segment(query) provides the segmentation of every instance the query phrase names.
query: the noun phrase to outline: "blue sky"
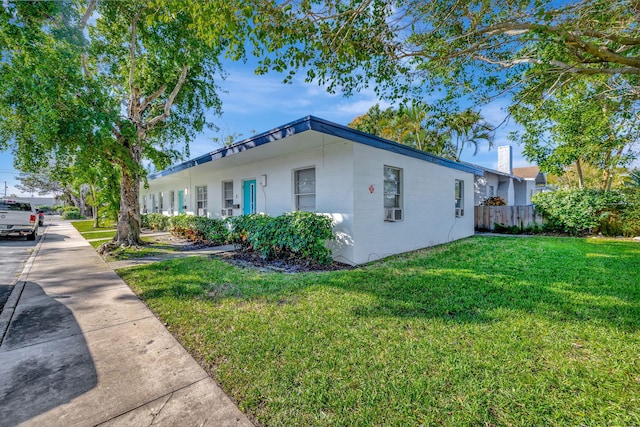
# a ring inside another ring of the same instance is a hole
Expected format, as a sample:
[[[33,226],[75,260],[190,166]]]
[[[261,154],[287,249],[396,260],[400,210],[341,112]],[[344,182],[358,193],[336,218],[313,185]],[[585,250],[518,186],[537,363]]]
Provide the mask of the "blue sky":
[[[364,90],[349,98],[330,94],[322,87],[312,83],[304,83],[302,75],[298,76],[292,84],[283,84],[281,75],[275,73],[259,76],[255,75],[252,66],[239,63],[234,63],[227,66],[228,78],[219,84],[225,92],[221,94],[223,114],[219,117],[211,117],[221,130],[218,132],[208,131],[201,134],[190,146],[191,158],[217,149],[221,146],[213,142],[213,138],[233,134],[241,134],[244,139],[256,132],[260,133],[305,116],[312,115],[341,124],[346,125],[355,117],[364,113],[378,102],[383,109],[391,105],[377,98],[373,89]],[[13,167],[13,157],[9,151],[0,152],[0,194],[4,194],[4,182],[8,186],[6,194],[22,195],[15,187],[17,172]],[[497,152],[495,148],[489,151],[486,146],[482,146],[476,156],[472,156],[471,149],[465,149],[462,160],[493,169],[497,168]],[[509,99],[503,98],[483,107],[481,111],[487,122],[495,125],[501,123],[505,117]],[[508,144],[507,135],[516,125],[508,123],[499,129],[496,135],[495,146]],[[521,148],[513,144],[514,168],[529,165],[521,156]]]

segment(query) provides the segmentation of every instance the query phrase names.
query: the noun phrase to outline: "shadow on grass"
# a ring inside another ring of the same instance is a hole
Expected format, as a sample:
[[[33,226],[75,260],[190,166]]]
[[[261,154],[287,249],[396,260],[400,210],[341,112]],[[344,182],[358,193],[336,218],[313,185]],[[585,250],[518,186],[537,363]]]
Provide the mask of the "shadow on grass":
[[[218,261],[179,260],[172,263],[145,266],[151,276],[172,276],[171,284],[143,288],[140,293],[142,299],[166,298],[184,299],[199,298],[220,286],[233,283],[237,292],[229,297],[244,300],[260,299],[276,305],[283,297],[317,287],[330,287],[345,293],[363,293],[374,297],[374,301],[365,305],[351,305],[352,315],[367,317],[433,318],[462,323],[482,323],[495,321],[518,312],[530,313],[558,321],[574,322],[594,321],[631,331],[637,330],[640,315],[640,271],[637,261],[640,245],[632,242],[609,242],[592,244],[584,239],[541,238],[521,239],[485,237],[469,239],[434,249],[397,257],[367,267],[346,271],[291,275],[259,272],[249,269],[238,269]]]

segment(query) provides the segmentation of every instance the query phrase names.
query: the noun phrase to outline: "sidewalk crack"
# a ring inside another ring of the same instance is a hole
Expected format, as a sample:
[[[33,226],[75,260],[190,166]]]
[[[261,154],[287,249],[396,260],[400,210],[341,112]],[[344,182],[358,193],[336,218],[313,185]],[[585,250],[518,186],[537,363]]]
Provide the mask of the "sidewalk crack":
[[[164,408],[169,402],[172,398],[174,394],[174,392],[172,392],[168,397],[166,400],[158,410],[154,414],[152,411],[152,415],[153,417],[149,425],[150,426],[154,425],[156,419],[160,414]]]

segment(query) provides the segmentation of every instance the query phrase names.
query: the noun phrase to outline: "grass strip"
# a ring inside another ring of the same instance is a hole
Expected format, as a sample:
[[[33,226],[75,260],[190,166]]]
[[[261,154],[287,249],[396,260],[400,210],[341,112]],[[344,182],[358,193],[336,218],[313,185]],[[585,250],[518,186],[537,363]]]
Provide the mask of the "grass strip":
[[[288,275],[235,267],[219,260],[193,257],[122,270],[118,272],[248,415],[262,425],[522,425],[640,425],[640,266],[640,246],[637,242],[600,239],[477,237],[398,257],[355,270]]]
[[[89,243],[94,249],[99,247],[102,244],[111,240],[111,238],[107,238],[107,239],[94,240],[89,242]]]
[[[88,240],[91,239],[99,239],[101,238],[106,239],[110,239],[114,237],[118,231],[114,230],[106,230],[104,231],[97,231],[83,232],[81,233],[84,238]]]
[[[91,220],[77,220],[70,222],[80,233],[86,232],[90,232],[99,230],[112,229],[116,229],[115,221],[111,220],[104,220],[100,222],[100,228],[93,228],[94,222],[91,218]]]

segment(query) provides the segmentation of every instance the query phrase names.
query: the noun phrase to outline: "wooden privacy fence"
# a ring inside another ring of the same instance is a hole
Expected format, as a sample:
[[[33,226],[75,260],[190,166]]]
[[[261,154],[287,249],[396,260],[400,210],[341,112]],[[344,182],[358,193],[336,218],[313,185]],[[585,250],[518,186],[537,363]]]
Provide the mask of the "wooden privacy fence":
[[[493,230],[496,223],[506,227],[511,227],[515,226],[522,229],[535,224],[541,225],[544,221],[543,217],[535,211],[534,206],[530,205],[526,206],[475,206],[475,228],[481,230]]]

